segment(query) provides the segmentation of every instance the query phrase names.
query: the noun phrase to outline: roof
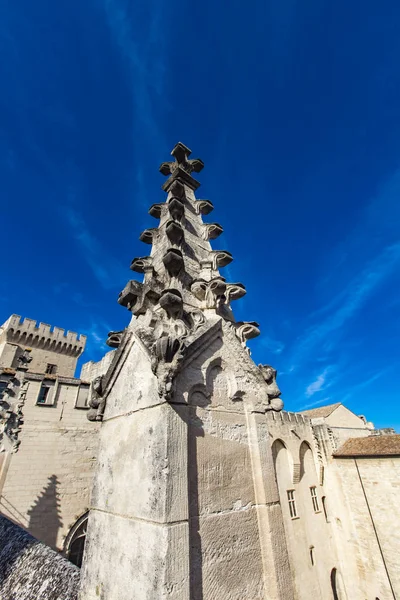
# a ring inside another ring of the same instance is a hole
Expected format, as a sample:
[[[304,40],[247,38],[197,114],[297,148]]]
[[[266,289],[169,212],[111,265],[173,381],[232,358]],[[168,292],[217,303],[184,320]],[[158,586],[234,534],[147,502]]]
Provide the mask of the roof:
[[[311,418],[328,417],[333,411],[341,405],[341,403],[337,403],[329,405],[328,405],[313,409],[302,411],[299,413],[305,415]]]
[[[350,438],[334,453],[334,457],[359,457],[396,456],[396,455],[400,456],[400,434],[393,434],[389,435],[375,435],[366,437],[354,438]]]

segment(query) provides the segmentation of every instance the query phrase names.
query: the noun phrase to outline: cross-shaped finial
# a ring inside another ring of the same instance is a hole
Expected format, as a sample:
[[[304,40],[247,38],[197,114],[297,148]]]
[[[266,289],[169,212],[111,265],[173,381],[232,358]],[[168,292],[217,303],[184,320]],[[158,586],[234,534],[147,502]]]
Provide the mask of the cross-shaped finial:
[[[167,176],[169,175],[176,176],[178,171],[183,171],[190,176],[193,171],[197,173],[203,169],[204,165],[203,161],[199,159],[193,159],[189,160],[191,150],[180,142],[172,150],[171,154],[175,159],[175,161],[162,163],[159,170],[163,174]]]

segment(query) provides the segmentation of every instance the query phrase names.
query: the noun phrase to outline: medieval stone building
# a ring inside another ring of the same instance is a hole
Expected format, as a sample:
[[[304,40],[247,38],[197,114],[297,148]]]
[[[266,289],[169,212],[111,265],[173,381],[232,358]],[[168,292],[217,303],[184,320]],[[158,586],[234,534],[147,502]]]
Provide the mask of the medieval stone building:
[[[79,534],[86,525],[86,521],[96,456],[98,424],[87,421],[89,382],[74,377],[77,360],[85,349],[86,337],[25,318],[13,314],[0,328],[0,413],[3,420],[0,460],[0,512],[29,531],[33,535],[53,548],[64,552],[76,562],[80,563],[83,549]]]
[[[227,282],[220,270],[233,260],[229,251],[212,249],[210,242],[222,232],[221,224],[202,222],[214,207],[210,201],[196,198],[199,182],[192,176],[203,168],[202,160],[190,160],[190,149],[179,143],[172,151],[173,162],[163,163],[165,201],[150,207],[150,215],[159,220],[159,226],[145,230],[139,239],[152,246],[149,255],[133,259],[131,269],[143,275],[143,282],[129,280],[118,301],[132,313],[130,324],[123,332],[110,332],[108,344],[115,349],[98,362],[84,365],[79,381],[58,374],[58,384],[73,388],[69,408],[54,407],[64,439],[72,444],[72,415],[88,414],[88,425],[78,418],[79,436],[88,452],[69,472],[62,460],[52,463],[52,477],[72,483],[84,463],[87,477],[78,487],[89,494],[94,456],[96,461],[91,499],[80,493],[81,510],[90,509],[79,590],[58,597],[83,600],[167,599],[172,600],[385,600],[400,598],[399,535],[400,436],[389,430],[377,430],[366,419],[337,404],[301,413],[284,412],[274,367],[253,363],[246,342],[260,333],[256,322],[236,322],[230,303],[245,296],[244,284]],[[6,401],[3,393],[3,451],[9,464],[3,488],[10,498],[12,486],[30,470],[19,458],[34,451],[29,438],[44,425],[33,411],[47,410],[35,404],[51,374],[29,372],[32,361],[26,344],[18,350],[6,350],[15,362],[2,370],[10,379]],[[12,501],[23,516],[37,488],[27,489],[25,505],[18,498],[27,488],[21,484]],[[64,589],[65,582],[50,579],[49,570],[41,575],[44,590]],[[66,538],[84,541],[86,516]],[[57,544],[45,539],[46,519],[35,535],[61,550],[62,531]],[[0,539],[16,535],[10,527],[0,523]],[[29,530],[29,524],[2,508],[2,512]],[[27,400],[32,378],[38,385],[30,405]],[[76,406],[89,389],[89,408]],[[39,364],[62,364],[41,355]],[[21,570],[26,552],[12,561]],[[8,557],[0,555],[0,592],[2,588],[1,570]],[[53,452],[62,454],[67,446],[61,441]],[[42,591],[35,598],[53,598]]]

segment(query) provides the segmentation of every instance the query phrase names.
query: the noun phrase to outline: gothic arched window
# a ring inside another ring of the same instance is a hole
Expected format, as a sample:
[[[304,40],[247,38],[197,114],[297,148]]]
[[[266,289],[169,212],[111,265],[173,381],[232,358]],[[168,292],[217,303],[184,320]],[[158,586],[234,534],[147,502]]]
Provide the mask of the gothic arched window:
[[[79,568],[81,567],[82,563],[86,537],[88,518],[88,512],[80,517],[71,529],[66,538],[64,548],[65,546],[65,553],[68,559]]]

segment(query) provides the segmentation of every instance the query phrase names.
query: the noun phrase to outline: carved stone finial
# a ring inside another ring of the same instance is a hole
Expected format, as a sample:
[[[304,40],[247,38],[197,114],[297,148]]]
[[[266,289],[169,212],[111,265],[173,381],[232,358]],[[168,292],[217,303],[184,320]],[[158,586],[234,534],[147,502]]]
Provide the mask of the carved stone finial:
[[[276,382],[277,370],[269,365],[263,365],[258,365],[264,379],[267,384],[267,404],[265,410],[267,411],[272,410],[277,411],[281,411],[283,407],[283,402],[280,398],[281,392]]]
[[[191,153],[190,149],[180,142],[172,150],[171,154],[175,159],[175,161],[162,163],[159,170],[163,175],[170,176],[166,183],[164,184],[163,189],[169,191],[171,185],[174,180],[179,179],[180,182],[185,184],[192,189],[196,189],[200,184],[191,176],[192,172],[200,172],[204,166],[204,162],[199,159],[188,159]]]

